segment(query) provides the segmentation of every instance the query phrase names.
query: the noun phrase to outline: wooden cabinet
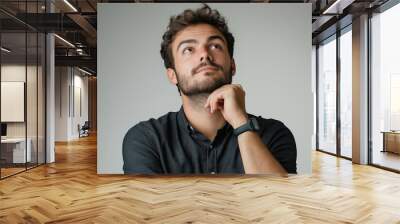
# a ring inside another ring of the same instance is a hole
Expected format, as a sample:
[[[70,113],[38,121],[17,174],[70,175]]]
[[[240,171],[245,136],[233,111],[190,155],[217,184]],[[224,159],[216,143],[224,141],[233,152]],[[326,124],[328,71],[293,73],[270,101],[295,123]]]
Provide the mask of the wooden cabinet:
[[[400,132],[382,132],[383,134],[383,152],[390,152],[400,154]]]

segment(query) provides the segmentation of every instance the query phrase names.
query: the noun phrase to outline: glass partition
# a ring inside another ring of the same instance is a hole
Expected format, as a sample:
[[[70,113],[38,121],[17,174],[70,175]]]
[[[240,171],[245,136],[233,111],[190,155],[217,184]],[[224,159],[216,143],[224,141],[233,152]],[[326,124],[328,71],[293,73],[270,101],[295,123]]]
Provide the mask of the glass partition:
[[[1,136],[0,153],[0,179],[12,175],[27,170],[45,162],[45,61],[46,57],[45,46],[46,42],[45,35],[35,28],[26,23],[19,21],[16,17],[23,16],[25,12],[32,13],[40,13],[44,12],[44,1],[1,1],[0,6],[4,9],[15,11],[10,14],[0,11],[0,45],[1,49],[0,64],[0,88],[1,92],[0,105]]]
[[[372,49],[371,94],[371,119],[372,123],[371,127],[372,147],[371,160],[372,164],[400,171],[400,65],[399,61],[400,43],[400,33],[398,26],[400,19],[400,3],[380,14],[374,15],[371,19]]]
[[[45,81],[46,81],[45,77],[46,54],[45,47],[46,43],[45,34],[43,33],[38,33],[38,53],[37,76],[37,103],[38,101],[37,110],[37,139],[37,154],[38,152],[37,160],[38,164],[44,164],[46,159],[45,142],[45,110],[46,112],[45,105],[45,101],[46,97],[45,96],[46,92],[45,90],[46,86]]]
[[[3,33],[1,35],[1,44],[2,48],[1,57],[1,105],[1,122],[3,127],[1,143],[1,175],[4,177],[26,170],[26,162],[31,162],[31,150],[27,150],[26,137],[26,81],[27,68],[26,63],[27,54],[26,41],[26,32],[10,33]]]
[[[336,84],[336,36],[331,36],[326,42],[319,45],[318,50],[318,98],[318,149],[328,152],[336,154]]]
[[[37,118],[38,116],[37,109],[38,111],[38,101],[37,103],[38,93],[37,83],[38,75],[38,65],[37,67],[38,59],[38,50],[37,48],[38,36],[36,32],[28,32],[27,35],[27,83],[27,97],[26,101],[27,107],[26,106],[27,116],[27,150],[30,151],[30,160],[27,164],[28,169],[37,165],[37,160],[38,156],[37,149],[37,136],[38,128],[37,124],[38,120]]]

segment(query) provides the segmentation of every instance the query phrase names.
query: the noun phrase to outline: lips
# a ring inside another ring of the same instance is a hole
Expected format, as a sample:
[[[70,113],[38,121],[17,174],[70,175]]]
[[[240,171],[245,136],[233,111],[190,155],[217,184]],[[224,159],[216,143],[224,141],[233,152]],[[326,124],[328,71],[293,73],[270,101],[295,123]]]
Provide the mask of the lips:
[[[217,68],[210,66],[206,66],[201,68],[195,73],[199,73],[203,71],[214,71],[219,70]]]

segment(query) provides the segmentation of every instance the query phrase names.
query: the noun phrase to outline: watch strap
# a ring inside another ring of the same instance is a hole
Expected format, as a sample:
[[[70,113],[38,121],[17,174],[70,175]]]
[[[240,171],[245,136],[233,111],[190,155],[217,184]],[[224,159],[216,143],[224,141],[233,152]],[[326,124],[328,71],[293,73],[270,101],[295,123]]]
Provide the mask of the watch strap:
[[[242,133],[248,131],[255,131],[259,130],[258,122],[257,122],[256,118],[249,118],[249,119],[246,123],[239,127],[235,129],[234,128],[234,133],[237,137],[238,136]]]

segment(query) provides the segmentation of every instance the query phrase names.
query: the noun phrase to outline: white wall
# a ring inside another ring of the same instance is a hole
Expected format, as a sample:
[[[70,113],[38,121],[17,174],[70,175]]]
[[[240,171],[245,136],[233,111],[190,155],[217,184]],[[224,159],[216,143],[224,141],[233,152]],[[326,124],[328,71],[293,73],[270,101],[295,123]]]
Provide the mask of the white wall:
[[[55,141],[67,141],[79,138],[78,127],[77,129],[78,124],[83,125],[84,122],[88,120],[88,80],[87,76],[83,76],[84,74],[75,68],[69,67],[56,67],[55,74],[56,72],[55,83]],[[77,96],[78,92],[76,90],[81,89],[81,97],[80,97],[82,108],[82,114],[80,114],[76,105],[79,104]]]
[[[70,82],[68,72],[68,67],[56,67],[55,70],[55,141],[68,141],[68,120],[69,112],[68,110],[69,106],[69,102],[68,87]]]
[[[170,17],[188,8],[198,8],[201,4],[117,4],[98,4],[98,158],[98,173],[123,173],[122,140],[128,129],[140,121],[158,117],[170,111],[178,111],[181,103],[176,87],[168,82],[162,60],[159,53],[162,35],[165,31]],[[292,131],[296,140],[298,153],[298,173],[311,173],[311,141],[314,123],[313,118],[313,101],[311,79],[311,4],[264,4],[260,3],[225,4],[208,4],[212,7],[216,7],[226,18],[231,31],[236,38],[234,58],[238,69],[233,82],[242,84],[246,91],[246,108],[249,113],[283,121]]]

